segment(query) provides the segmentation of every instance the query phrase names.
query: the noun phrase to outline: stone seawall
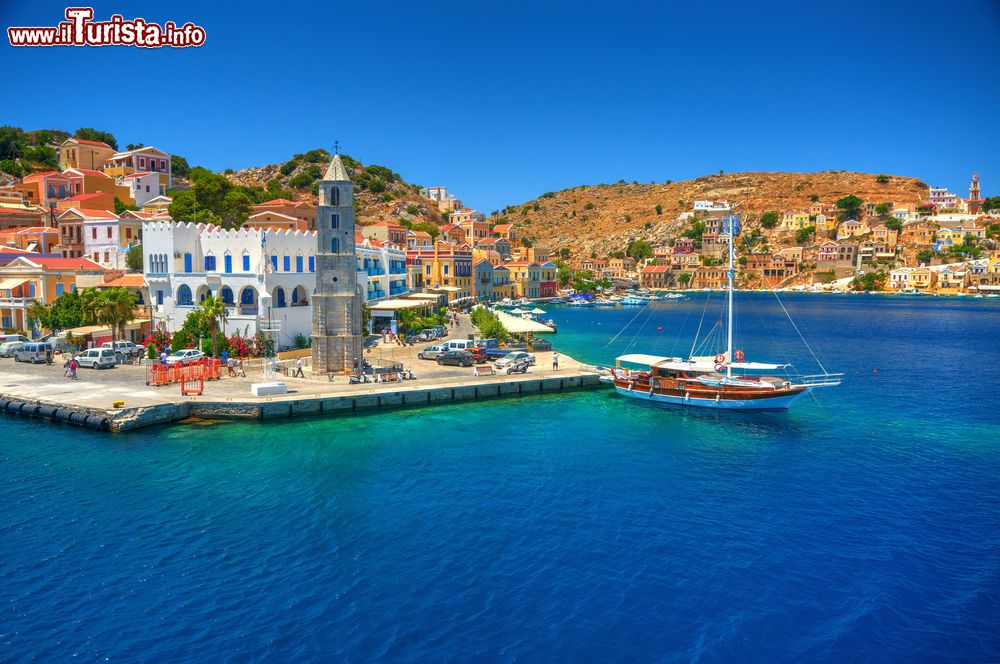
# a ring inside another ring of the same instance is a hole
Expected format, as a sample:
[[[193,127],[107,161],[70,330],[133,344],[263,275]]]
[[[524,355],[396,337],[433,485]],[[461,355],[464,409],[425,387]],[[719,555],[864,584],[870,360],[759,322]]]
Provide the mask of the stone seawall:
[[[401,390],[388,387],[381,391],[335,396],[315,396],[297,399],[279,397],[267,400],[223,401],[179,400],[155,405],[107,410],[61,404],[0,394],[0,412],[51,420],[102,431],[119,432],[182,421],[188,418],[258,420],[348,414],[356,412],[515,396],[551,393],[599,387],[603,385],[596,374],[579,374],[563,377],[529,378],[514,381],[486,382],[476,385],[450,385]]]

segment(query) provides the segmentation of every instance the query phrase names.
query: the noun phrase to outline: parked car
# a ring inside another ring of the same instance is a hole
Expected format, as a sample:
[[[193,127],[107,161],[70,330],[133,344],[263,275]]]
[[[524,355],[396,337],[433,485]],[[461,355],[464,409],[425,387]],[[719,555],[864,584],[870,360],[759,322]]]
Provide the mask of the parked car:
[[[0,343],[0,357],[13,357],[14,352],[26,342],[20,341],[9,341],[7,342]]]
[[[184,366],[196,363],[205,357],[204,353],[197,349],[186,349],[175,352],[166,358],[167,365],[179,365]]]
[[[431,345],[418,352],[417,357],[420,359],[428,359],[432,360],[436,358],[447,350],[443,345]]]
[[[438,336],[435,331],[431,330],[422,330],[418,338],[422,341],[426,341],[437,340]]]
[[[20,334],[13,333],[11,334],[0,334],[0,343],[12,342],[16,341],[25,342],[31,341],[28,338]]]
[[[436,357],[437,364],[442,365],[446,365],[467,367],[471,367],[474,363],[472,355],[469,351],[463,350],[450,350]]]
[[[478,364],[482,364],[488,362],[489,356],[485,348],[479,347],[468,349],[473,358],[474,362]]]
[[[111,342],[104,342],[101,347],[104,348],[111,348],[117,354],[119,363],[121,363],[129,359],[133,359],[144,354],[144,348],[128,341],[113,341]]]
[[[109,348],[93,348],[76,355],[77,362],[82,367],[88,367],[97,369],[114,367],[117,363],[117,359],[114,351]]]
[[[27,343],[23,343],[11,354],[16,362],[44,363],[46,358],[46,353],[51,352],[51,348],[48,344],[40,342],[31,342]]]
[[[432,329],[440,339],[448,336],[448,328],[444,326],[439,325],[432,328]]]
[[[501,369],[519,360],[526,360],[530,366],[535,364],[535,356],[529,353],[522,351],[512,351],[495,362],[495,366],[497,369]]]

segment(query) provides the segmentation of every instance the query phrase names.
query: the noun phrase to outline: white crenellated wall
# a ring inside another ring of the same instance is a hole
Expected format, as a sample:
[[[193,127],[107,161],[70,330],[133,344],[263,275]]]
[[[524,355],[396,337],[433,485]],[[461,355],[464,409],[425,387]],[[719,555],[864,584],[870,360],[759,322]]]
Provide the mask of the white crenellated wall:
[[[281,231],[253,229],[222,229],[213,225],[188,223],[148,222],[142,226],[144,272],[154,310],[153,325],[163,324],[172,332],[180,329],[187,315],[208,292],[222,297],[228,287],[233,302],[228,311],[226,333],[254,334],[270,313],[271,320],[280,323],[281,329],[277,336],[280,347],[292,346],[297,334],[310,338],[312,322],[311,298],[315,287],[315,273],[310,268],[310,258],[316,257],[317,235],[315,231]],[[385,297],[399,296],[399,292],[390,293],[390,281],[398,285],[407,275],[390,273],[390,259],[405,264],[405,252],[391,245],[373,246],[367,240],[356,247],[359,268],[365,259],[379,258],[384,270],[383,275],[358,274],[359,285],[377,281]],[[262,295],[271,295],[270,311],[260,305]],[[206,269],[206,256],[216,259],[214,269]],[[183,302],[184,286],[191,293],[190,305]],[[284,291],[284,306],[280,306],[279,288]],[[231,256],[231,270],[227,271],[225,258]],[[186,268],[186,256],[190,256],[190,272]],[[241,295],[245,292],[253,296],[245,301]],[[301,273],[298,261],[301,257]]]

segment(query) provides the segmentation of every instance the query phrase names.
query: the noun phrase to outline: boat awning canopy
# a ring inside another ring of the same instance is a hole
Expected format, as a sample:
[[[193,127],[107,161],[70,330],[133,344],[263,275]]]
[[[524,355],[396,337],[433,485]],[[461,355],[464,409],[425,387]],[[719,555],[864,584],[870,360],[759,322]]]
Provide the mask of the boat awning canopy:
[[[388,299],[370,306],[371,310],[395,310],[423,308],[429,305],[426,300],[418,299],[409,300],[399,299]]]
[[[676,358],[663,357],[644,354],[628,354],[617,357],[615,361],[622,362],[648,365],[650,366],[676,359]]]
[[[536,321],[524,319],[501,312],[496,312],[496,314],[506,330],[512,333],[518,334],[531,333],[551,333],[555,331],[552,328]]]
[[[712,362],[696,362],[672,360],[654,365],[658,368],[662,368],[681,371],[698,371],[711,372],[716,371],[716,365]],[[751,362],[737,362],[732,364],[724,365],[736,370],[755,371],[769,370],[773,370],[781,368],[786,365]]]

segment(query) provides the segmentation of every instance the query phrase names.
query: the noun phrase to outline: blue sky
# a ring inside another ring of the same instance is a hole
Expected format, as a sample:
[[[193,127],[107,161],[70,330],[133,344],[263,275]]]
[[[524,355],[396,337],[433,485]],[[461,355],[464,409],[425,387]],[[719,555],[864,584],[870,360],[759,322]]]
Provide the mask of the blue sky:
[[[980,171],[985,193],[1000,194],[1000,2],[990,0],[847,2],[499,2],[243,2],[94,0],[97,20],[116,12],[161,23],[191,21],[207,29],[207,43],[199,49],[76,48],[14,49],[0,42],[0,69],[24,82],[0,97],[0,123],[36,128],[91,126],[112,131],[122,144],[141,141],[187,157],[190,162],[219,170],[283,161],[294,153],[340,141],[345,152],[365,162],[388,165],[413,183],[447,186],[468,204],[487,211],[568,186],[617,181],[679,180],[719,171],[844,169],[912,175],[965,195],[972,170]],[[56,25],[66,5],[41,0],[0,0],[1,25]]]

